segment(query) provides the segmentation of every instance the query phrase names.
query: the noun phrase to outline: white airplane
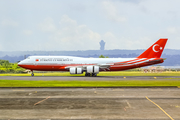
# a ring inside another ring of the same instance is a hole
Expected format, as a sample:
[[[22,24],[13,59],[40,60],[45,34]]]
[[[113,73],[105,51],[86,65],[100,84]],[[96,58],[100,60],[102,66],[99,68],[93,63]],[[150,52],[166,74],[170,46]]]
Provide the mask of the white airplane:
[[[72,74],[83,74],[83,72],[86,72],[85,76],[97,76],[97,74],[101,71],[119,71],[142,67],[165,62],[163,58],[160,58],[165,46],[168,39],[166,38],[162,38],[164,39],[160,39],[155,43],[139,56],[135,58],[84,58],[80,57],[64,56],[31,56],[24,60],[19,62],[18,65],[23,68],[31,70],[32,72],[31,76],[34,76],[33,70],[42,71],[69,71],[71,75]]]

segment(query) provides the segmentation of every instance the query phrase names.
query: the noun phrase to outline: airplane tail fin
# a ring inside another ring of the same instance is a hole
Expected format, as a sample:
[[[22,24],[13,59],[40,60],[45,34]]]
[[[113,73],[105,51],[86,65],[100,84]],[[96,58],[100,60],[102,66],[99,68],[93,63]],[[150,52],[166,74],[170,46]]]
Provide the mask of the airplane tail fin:
[[[165,46],[168,39],[166,38],[162,38],[160,39],[150,47],[144,52],[139,56],[136,58],[160,58]]]

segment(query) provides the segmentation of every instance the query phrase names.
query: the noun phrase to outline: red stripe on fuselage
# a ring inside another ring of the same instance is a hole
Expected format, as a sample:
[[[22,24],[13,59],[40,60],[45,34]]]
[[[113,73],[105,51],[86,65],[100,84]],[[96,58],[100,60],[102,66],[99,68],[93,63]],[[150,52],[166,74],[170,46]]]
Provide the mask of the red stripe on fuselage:
[[[110,71],[119,71],[131,69],[142,67],[156,64],[162,63],[165,61],[161,58],[154,58],[152,59],[154,60],[150,60],[153,58],[150,59],[145,59],[141,61],[135,62],[130,64],[120,65],[112,65],[109,70]]]
[[[121,62],[115,63],[113,64],[115,65],[122,65],[127,66],[128,64],[128,66],[133,64],[136,63],[141,62],[147,60],[147,58],[139,58],[141,59],[136,59],[128,61]]]

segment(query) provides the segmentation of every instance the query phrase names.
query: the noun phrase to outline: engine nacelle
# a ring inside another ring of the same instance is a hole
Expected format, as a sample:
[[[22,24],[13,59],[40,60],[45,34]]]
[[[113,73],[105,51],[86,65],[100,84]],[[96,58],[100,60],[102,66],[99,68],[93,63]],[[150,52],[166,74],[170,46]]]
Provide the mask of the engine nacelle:
[[[99,73],[99,66],[87,66],[87,73]]]
[[[83,72],[82,68],[79,68],[73,67],[71,68],[70,69],[70,74],[82,74]]]

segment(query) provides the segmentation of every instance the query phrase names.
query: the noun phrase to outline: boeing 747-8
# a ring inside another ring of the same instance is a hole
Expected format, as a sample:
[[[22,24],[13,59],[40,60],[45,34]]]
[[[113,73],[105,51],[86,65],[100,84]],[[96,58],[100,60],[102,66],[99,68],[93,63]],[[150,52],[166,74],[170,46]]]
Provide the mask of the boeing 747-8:
[[[31,76],[34,76],[33,71],[33,70],[42,71],[69,71],[71,75],[72,74],[83,74],[83,72],[85,72],[85,76],[97,76],[98,73],[102,71],[119,71],[131,69],[141,67],[157,64],[165,62],[163,58],[160,58],[165,46],[168,39],[164,38],[160,39],[155,43],[139,56],[135,58],[84,58],[80,57],[64,56],[31,56],[26,59],[19,62],[18,65],[23,68],[31,70],[32,72]]]

